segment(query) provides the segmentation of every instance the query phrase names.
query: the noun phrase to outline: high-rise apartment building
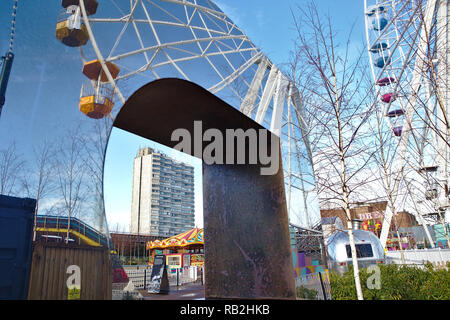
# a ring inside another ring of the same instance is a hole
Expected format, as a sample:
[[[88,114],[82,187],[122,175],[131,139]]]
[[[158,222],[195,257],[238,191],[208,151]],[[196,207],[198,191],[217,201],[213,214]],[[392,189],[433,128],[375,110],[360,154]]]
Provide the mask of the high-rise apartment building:
[[[131,219],[130,231],[133,233],[152,235],[160,237],[169,237],[184,232],[194,227],[195,222],[194,183],[194,167],[174,160],[159,152],[147,147],[139,150],[137,156],[134,160],[132,194]]]

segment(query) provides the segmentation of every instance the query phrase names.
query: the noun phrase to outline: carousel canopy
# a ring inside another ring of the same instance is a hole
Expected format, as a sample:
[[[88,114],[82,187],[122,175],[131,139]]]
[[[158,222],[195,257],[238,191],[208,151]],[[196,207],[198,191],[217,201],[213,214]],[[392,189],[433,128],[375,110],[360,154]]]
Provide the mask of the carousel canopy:
[[[179,247],[184,247],[197,244],[204,244],[203,235],[203,229],[195,228],[182,233],[163,240],[159,240],[151,241],[147,242],[146,248],[149,250],[151,249],[155,249]]]

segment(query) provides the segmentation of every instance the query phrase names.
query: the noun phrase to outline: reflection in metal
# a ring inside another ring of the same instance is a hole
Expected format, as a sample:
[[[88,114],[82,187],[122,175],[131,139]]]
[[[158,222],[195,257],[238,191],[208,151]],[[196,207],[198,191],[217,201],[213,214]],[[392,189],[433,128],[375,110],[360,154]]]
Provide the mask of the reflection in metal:
[[[392,187],[394,200],[403,198],[402,194],[405,184],[415,180],[410,176],[403,176],[408,172],[416,172],[426,163],[438,163],[439,171],[435,177],[429,177],[422,172],[416,187],[421,190],[412,196],[425,200],[425,191],[424,187],[427,183],[436,182],[439,186],[437,200],[430,205],[432,211],[450,206],[447,198],[445,200],[445,191],[448,187],[450,154],[449,141],[449,122],[450,116],[449,97],[449,57],[448,36],[449,32],[448,21],[449,4],[447,0],[400,1],[388,0],[365,0],[365,13],[367,46],[374,86],[380,98],[379,106],[386,119],[385,124],[395,136],[396,162],[392,170],[395,174]],[[391,206],[388,206],[381,234],[381,242],[385,245],[392,217]],[[403,178],[410,181],[402,183]]]
[[[79,48],[83,64],[94,59],[99,62],[103,70],[103,76],[113,88],[116,96],[123,105],[133,90],[153,80],[170,77],[183,79],[194,82],[202,86],[280,137],[282,144],[283,163],[292,158],[292,166],[285,166],[285,175],[291,178],[289,188],[292,195],[289,216],[298,223],[309,226],[320,220],[319,212],[307,136],[307,129],[301,119],[304,113],[298,91],[289,80],[251,41],[236,24],[227,17],[213,1],[205,0],[198,1],[162,0],[132,0],[128,3],[113,1],[100,1],[96,15],[90,15],[86,10],[86,1],[79,0],[81,15],[90,37],[89,45]],[[107,65],[115,64],[120,71],[116,76]],[[116,104],[109,115],[114,118],[121,106]],[[288,110],[296,116],[288,118]]]
[[[56,25],[58,10],[77,6],[69,15],[71,30],[85,30],[89,37],[85,45],[74,48],[61,43],[52,33],[38,32],[28,34],[33,44],[45,43],[49,48],[37,48],[38,53],[33,56],[45,70],[41,79],[27,76],[24,80],[29,87],[38,90],[17,98],[22,109],[12,109],[1,120],[2,129],[21,127],[7,136],[9,142],[17,139],[17,150],[33,163],[32,149],[45,143],[56,147],[54,158],[60,162],[59,169],[68,164],[61,153],[71,150],[71,143],[88,141],[89,145],[80,143],[78,173],[83,174],[79,187],[85,194],[84,201],[78,202],[75,215],[96,229],[108,233],[108,226],[105,219],[103,191],[103,169],[108,135],[119,112],[135,91],[147,84],[169,78],[188,80],[200,86],[229,104],[236,114],[235,126],[239,126],[241,117],[259,124],[280,137],[283,172],[276,177],[290,183],[284,187],[289,195],[289,219],[298,225],[311,228],[320,218],[307,133],[302,98],[283,73],[244,33],[214,2],[206,0],[135,0],[127,1],[107,0],[99,1],[95,13],[88,6],[93,1],[80,0],[64,8],[62,1],[54,3],[52,17],[49,21],[49,9],[41,10],[38,3],[29,6],[33,13],[32,26],[40,25],[34,21],[44,21]],[[56,214],[67,215],[61,190],[55,190],[46,197],[48,207]],[[81,109],[90,114],[84,107],[109,106],[111,110],[101,108],[100,113],[93,118],[105,116],[97,120],[86,116],[78,110],[80,97],[92,97]],[[82,67],[92,61],[98,61],[103,71],[98,74],[99,79],[85,77]],[[170,121],[186,112],[186,97],[176,91],[174,96],[181,100],[178,112],[166,114]],[[154,118],[159,124],[169,123],[158,111]],[[206,115],[213,115],[221,110],[208,109]],[[110,67],[113,63],[119,71],[116,76]],[[46,213],[43,201],[39,207],[41,213]],[[186,123],[180,123],[170,129],[180,128]],[[74,77],[67,77],[76,67]],[[62,90],[55,93],[55,87]]]
[[[104,117],[110,113],[114,105],[113,101],[114,99],[114,90],[110,87],[109,83],[99,83],[93,82],[96,84],[94,86],[92,82],[85,82],[82,86],[80,97],[79,106],[80,111],[90,118],[96,119],[100,119]]]

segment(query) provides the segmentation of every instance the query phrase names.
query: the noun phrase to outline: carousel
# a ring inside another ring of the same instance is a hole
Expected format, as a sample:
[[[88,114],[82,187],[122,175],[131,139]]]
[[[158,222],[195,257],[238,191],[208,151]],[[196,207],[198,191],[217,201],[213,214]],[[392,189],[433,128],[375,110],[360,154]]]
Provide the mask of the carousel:
[[[166,257],[166,265],[173,268],[181,268],[189,266],[203,266],[204,262],[204,242],[203,233],[204,229],[195,228],[182,233],[163,240],[156,240],[147,242],[146,249],[149,250],[149,265],[152,265],[156,254],[164,254]]]

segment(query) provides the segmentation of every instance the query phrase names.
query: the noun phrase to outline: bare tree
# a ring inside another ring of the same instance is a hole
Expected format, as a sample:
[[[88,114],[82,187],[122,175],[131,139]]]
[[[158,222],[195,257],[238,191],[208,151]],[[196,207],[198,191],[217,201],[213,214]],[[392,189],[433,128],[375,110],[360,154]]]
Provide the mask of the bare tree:
[[[62,214],[68,216],[67,240],[68,242],[71,218],[76,217],[80,217],[84,203],[86,199],[88,190],[85,189],[86,169],[85,155],[82,142],[79,137],[78,130],[68,132],[68,133],[60,143],[56,151],[56,161],[55,165],[57,190],[62,201]]]
[[[86,156],[86,168],[90,178],[89,184],[92,196],[90,200],[93,206],[94,218],[98,224],[99,231],[107,235],[109,235],[108,227],[105,214],[103,188],[103,172],[105,155],[108,138],[112,124],[110,117],[105,117],[104,119],[98,120],[92,126],[89,134],[83,140],[84,149]]]
[[[38,149],[34,148],[33,152],[34,158],[26,178],[23,179],[23,187],[25,190],[28,197],[31,197],[36,199],[33,240],[36,240],[36,228],[37,216],[39,209],[39,203],[51,192],[54,187],[52,183],[52,177],[54,166],[51,159],[54,154],[51,143],[44,143]]]
[[[15,143],[11,143],[6,149],[0,149],[0,195],[15,195],[18,191],[18,186],[25,167],[25,161],[19,156],[17,152]]]
[[[316,182],[319,186],[319,197],[322,203],[331,201],[342,207],[346,214],[348,231],[352,256],[354,276],[358,299],[363,299],[356,250],[352,228],[351,204],[362,201],[357,191],[367,182],[356,178],[368,164],[373,154],[364,147],[362,140],[369,138],[370,134],[365,127],[373,110],[374,106],[370,100],[370,92],[371,84],[366,72],[365,51],[354,52],[350,44],[351,32],[349,33],[346,44],[342,49],[336,41],[336,35],[329,16],[320,14],[315,4],[311,2],[308,6],[298,7],[299,16],[294,15],[294,22],[297,33],[297,41],[292,66],[302,70],[290,72],[298,77],[294,79],[298,87],[305,91],[308,101],[305,108],[310,120],[309,127],[314,129],[309,134],[315,143],[313,152],[314,156],[314,168],[316,175]]]
[[[374,146],[368,146],[368,148],[373,148],[377,150],[373,157],[375,164],[375,170],[374,175],[380,179],[383,191],[384,191],[383,198],[387,199],[387,204],[394,219],[394,227],[397,231],[397,237],[401,254],[402,263],[404,264],[405,262],[402,245],[400,239],[400,234],[398,228],[398,223],[396,218],[397,212],[398,188],[395,188],[395,184],[394,179],[398,178],[397,172],[392,172],[398,169],[394,166],[396,159],[396,150],[398,145],[393,134],[383,121],[383,116],[377,107],[375,110],[375,127],[370,130],[374,132],[375,139],[373,139]],[[392,225],[390,221],[388,221],[390,227]],[[386,219],[384,215],[382,219]]]

